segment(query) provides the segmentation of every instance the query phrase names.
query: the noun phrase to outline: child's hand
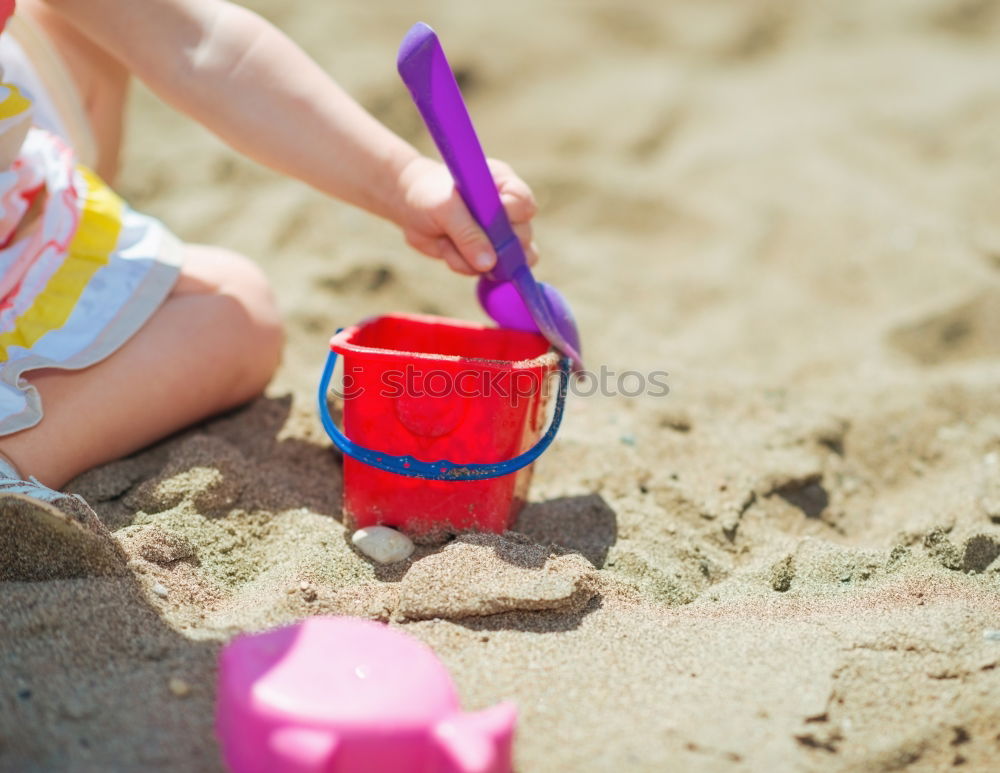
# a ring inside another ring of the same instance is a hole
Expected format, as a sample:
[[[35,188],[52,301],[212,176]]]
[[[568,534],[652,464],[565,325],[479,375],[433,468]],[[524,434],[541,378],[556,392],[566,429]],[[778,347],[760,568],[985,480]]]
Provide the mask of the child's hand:
[[[47,0],[67,21],[125,65],[163,99],[191,115],[239,151],[280,172],[400,225],[409,244],[430,256],[443,259],[457,273],[474,274],[491,269],[497,259],[487,239],[466,210],[444,165],[423,156],[366,112],[291,40],[254,12],[227,0]],[[530,190],[504,163],[490,163],[503,204],[532,265],[538,259],[531,243],[530,220],[537,208]]]
[[[497,259],[487,237],[471,216],[455,188],[452,178],[444,165],[425,157],[418,157],[407,164],[399,178],[403,204],[402,214],[398,221],[408,244],[429,256],[442,259],[457,273],[472,275],[492,269]],[[503,204],[514,230],[523,246],[530,264],[534,265],[538,258],[532,240],[531,220],[537,209],[531,189],[503,162],[490,160],[489,164]]]

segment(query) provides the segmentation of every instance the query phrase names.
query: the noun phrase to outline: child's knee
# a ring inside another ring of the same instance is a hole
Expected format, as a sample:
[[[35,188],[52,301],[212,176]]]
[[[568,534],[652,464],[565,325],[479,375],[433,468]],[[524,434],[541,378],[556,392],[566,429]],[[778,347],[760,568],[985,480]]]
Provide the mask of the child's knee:
[[[284,338],[282,321],[276,298],[268,278],[261,268],[251,260],[238,253],[228,253],[227,282],[222,291],[237,296],[247,310],[256,329],[256,334],[263,337],[267,341],[259,341],[261,345],[268,343],[279,348]]]
[[[231,336],[232,354],[241,359],[245,378],[252,382],[266,383],[279,365],[284,341],[284,329],[275,297],[265,273],[252,261],[239,253],[215,247],[191,246],[188,250],[181,277],[175,290],[175,295],[201,295],[215,298],[213,305],[219,318],[217,324],[225,325]]]
[[[230,272],[222,292],[238,299],[245,311],[247,320],[246,343],[250,370],[266,384],[279,365],[285,338],[284,328],[274,292],[266,275],[255,262],[237,253],[228,253],[228,268]]]

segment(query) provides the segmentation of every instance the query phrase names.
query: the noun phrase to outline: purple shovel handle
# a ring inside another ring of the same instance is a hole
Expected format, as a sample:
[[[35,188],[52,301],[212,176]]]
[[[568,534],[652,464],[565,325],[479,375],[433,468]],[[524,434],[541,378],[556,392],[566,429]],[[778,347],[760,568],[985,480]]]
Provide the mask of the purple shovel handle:
[[[568,306],[559,295],[559,313],[555,314],[542,288],[533,277],[523,249],[509,221],[453,72],[435,33],[427,24],[417,23],[409,30],[400,47],[397,67],[454,180],[458,191],[470,212],[488,237],[497,255],[497,264],[480,281],[499,283],[509,281],[517,288],[526,310],[539,330],[554,346],[572,359],[575,368],[583,368],[579,347],[579,336]],[[487,309],[495,319],[497,314]]]
[[[455,182],[456,187],[470,212],[486,233],[498,256],[498,262],[488,276],[495,281],[509,281],[517,269],[527,265],[526,257],[507,216],[456,80],[435,32],[425,23],[417,23],[409,31],[401,44],[397,61],[398,70],[416,105]]]

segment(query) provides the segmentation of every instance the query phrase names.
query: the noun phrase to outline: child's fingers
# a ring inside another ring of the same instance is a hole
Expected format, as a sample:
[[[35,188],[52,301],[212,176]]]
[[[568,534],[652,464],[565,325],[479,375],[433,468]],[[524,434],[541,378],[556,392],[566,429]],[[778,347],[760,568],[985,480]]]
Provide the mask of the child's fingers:
[[[533,228],[531,222],[525,222],[513,225],[513,229],[515,234],[518,238],[525,250],[527,250],[533,241]]]
[[[442,260],[453,270],[460,274],[472,276],[479,274],[467,262],[456,249],[448,237],[433,237],[417,232],[407,232],[405,235],[406,241],[410,246],[431,258]]]
[[[525,247],[525,252],[529,266],[535,266],[539,260],[539,256],[536,242],[532,241]]]
[[[433,238],[422,234],[410,232],[406,234],[406,240],[409,245],[420,252],[431,258],[442,260],[452,269],[460,273],[468,275],[476,274],[461,257],[447,238]]]
[[[537,213],[537,205],[534,196],[529,186],[515,174],[511,168],[503,162],[490,159],[489,164],[503,204],[511,221],[515,223],[528,221]]]
[[[457,273],[469,276],[473,276],[478,274],[466,261],[459,253],[448,239],[442,238],[438,240],[438,253],[450,268]]]
[[[505,210],[512,224],[525,223],[529,222],[536,213],[537,208],[532,198],[527,198],[518,194],[513,194],[508,191],[502,191],[500,197]]]
[[[443,214],[443,229],[450,241],[449,247],[453,248],[469,267],[478,272],[486,271],[492,268],[496,261],[495,253],[485,233],[477,224],[456,193]]]
[[[404,235],[407,244],[416,250],[431,258],[442,259],[441,249],[437,239],[432,238],[416,232],[408,231]]]
[[[525,253],[529,266],[537,265],[539,258],[538,250],[533,237],[533,230],[531,222],[514,225],[513,229]]]

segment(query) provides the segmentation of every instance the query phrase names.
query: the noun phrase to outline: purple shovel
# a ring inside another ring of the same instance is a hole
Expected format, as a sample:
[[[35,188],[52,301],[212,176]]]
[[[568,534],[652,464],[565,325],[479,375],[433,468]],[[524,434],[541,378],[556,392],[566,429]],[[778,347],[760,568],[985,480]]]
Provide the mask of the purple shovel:
[[[556,349],[571,358],[575,369],[582,369],[579,334],[569,305],[561,294],[550,285],[536,281],[527,263],[525,254],[504,210],[491,173],[455,78],[435,32],[425,23],[417,23],[409,30],[400,47],[397,62],[398,70],[435,142],[469,211],[488,236],[498,256],[497,263],[491,271],[480,277],[477,294],[483,308],[500,326],[510,329],[541,332]]]

